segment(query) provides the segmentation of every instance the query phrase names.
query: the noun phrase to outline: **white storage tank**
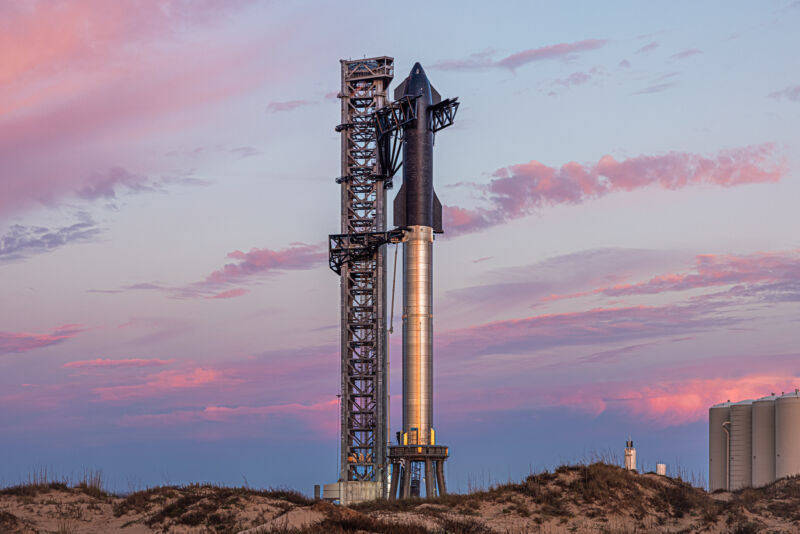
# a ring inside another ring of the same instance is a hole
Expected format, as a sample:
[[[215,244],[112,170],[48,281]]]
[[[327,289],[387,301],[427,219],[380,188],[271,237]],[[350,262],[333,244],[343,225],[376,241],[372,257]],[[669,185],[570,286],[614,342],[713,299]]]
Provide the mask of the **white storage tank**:
[[[773,394],[754,401],[752,405],[752,487],[761,487],[772,483],[775,479],[776,456],[775,439],[776,433],[775,428],[775,402],[777,397]]]
[[[727,490],[728,484],[728,435],[723,424],[730,421],[730,401],[712,406],[709,410],[709,491],[722,490]]]
[[[731,419],[730,432],[730,471],[729,475],[730,485],[729,490],[734,491],[741,488],[752,486],[752,400],[744,400],[731,405],[730,410]]]
[[[794,392],[780,396],[775,403],[776,432],[775,436],[776,458],[776,479],[800,474],[800,394],[796,389]]]

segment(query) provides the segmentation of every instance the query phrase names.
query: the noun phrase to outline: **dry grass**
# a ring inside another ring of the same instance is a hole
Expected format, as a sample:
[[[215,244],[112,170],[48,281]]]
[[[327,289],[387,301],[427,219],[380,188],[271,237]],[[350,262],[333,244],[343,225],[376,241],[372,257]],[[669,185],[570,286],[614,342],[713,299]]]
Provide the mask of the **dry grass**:
[[[501,484],[468,494],[451,494],[436,498],[365,502],[348,508],[312,500],[297,491],[286,489],[255,490],[247,487],[229,488],[211,485],[165,486],[138,491],[124,497],[109,495],[103,488],[102,472],[86,471],[76,484],[52,478],[44,471],[33,472],[25,483],[0,490],[1,503],[17,503],[17,508],[0,507],[0,532],[34,531],[37,514],[51,509],[52,524],[37,531],[64,534],[84,528],[102,514],[121,528],[135,524],[160,532],[202,532],[231,533],[267,524],[262,534],[304,534],[322,532],[334,534],[376,533],[409,534],[460,534],[558,532],[707,532],[711,533],[794,532],[800,521],[800,477],[782,480],[764,488],[741,490],[732,494],[710,494],[678,478],[633,473],[602,462],[567,466],[531,475],[519,482]]]

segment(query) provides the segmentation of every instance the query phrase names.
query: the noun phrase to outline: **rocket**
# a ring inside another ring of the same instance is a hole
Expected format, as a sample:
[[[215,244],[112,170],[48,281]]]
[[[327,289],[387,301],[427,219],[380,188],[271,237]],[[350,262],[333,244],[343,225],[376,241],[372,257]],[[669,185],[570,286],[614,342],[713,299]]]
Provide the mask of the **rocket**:
[[[406,228],[403,243],[403,425],[402,445],[435,445],[435,433],[433,425],[433,284],[432,259],[434,233],[442,233],[442,206],[433,189],[433,152],[434,130],[431,109],[442,101],[441,96],[431,85],[421,65],[416,63],[408,76],[395,90],[395,100],[412,96],[416,111],[416,120],[406,125],[403,132],[403,183],[394,201],[394,225]]]

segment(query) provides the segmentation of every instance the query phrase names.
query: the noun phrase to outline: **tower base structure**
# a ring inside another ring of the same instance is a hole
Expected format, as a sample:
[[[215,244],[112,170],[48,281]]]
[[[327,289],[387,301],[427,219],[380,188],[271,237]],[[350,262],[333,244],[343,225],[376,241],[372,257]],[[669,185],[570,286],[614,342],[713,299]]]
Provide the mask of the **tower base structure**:
[[[397,445],[389,447],[388,458],[392,468],[389,499],[420,497],[420,484],[424,473],[424,478],[427,498],[446,495],[446,483],[444,473],[444,463],[449,457],[449,448],[441,445]]]

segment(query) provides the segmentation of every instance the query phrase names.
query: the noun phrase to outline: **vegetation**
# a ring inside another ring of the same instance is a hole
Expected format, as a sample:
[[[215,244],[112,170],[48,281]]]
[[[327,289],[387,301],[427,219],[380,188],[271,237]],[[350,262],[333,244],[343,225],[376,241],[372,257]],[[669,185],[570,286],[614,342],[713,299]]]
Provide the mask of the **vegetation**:
[[[104,521],[116,520],[122,531],[136,523],[157,532],[231,533],[259,527],[259,534],[355,533],[440,534],[462,534],[550,532],[720,532],[744,534],[763,531],[769,525],[769,532],[791,532],[800,521],[800,477],[784,479],[764,488],[710,494],[678,478],[632,473],[602,461],[588,464],[571,465],[530,475],[520,482],[501,484],[464,494],[452,494],[430,499],[383,500],[361,503],[348,508],[315,501],[294,490],[282,488],[258,490],[247,487],[222,487],[205,484],[155,487],[121,496],[106,492],[101,471],[87,471],[75,481],[53,477],[44,468],[31,473],[24,483],[0,490],[0,532],[57,532],[64,534],[83,531],[97,517],[105,517]],[[53,517],[49,528],[36,527],[37,517]],[[784,531],[774,525],[788,525]],[[13,508],[2,503],[16,503]]]

